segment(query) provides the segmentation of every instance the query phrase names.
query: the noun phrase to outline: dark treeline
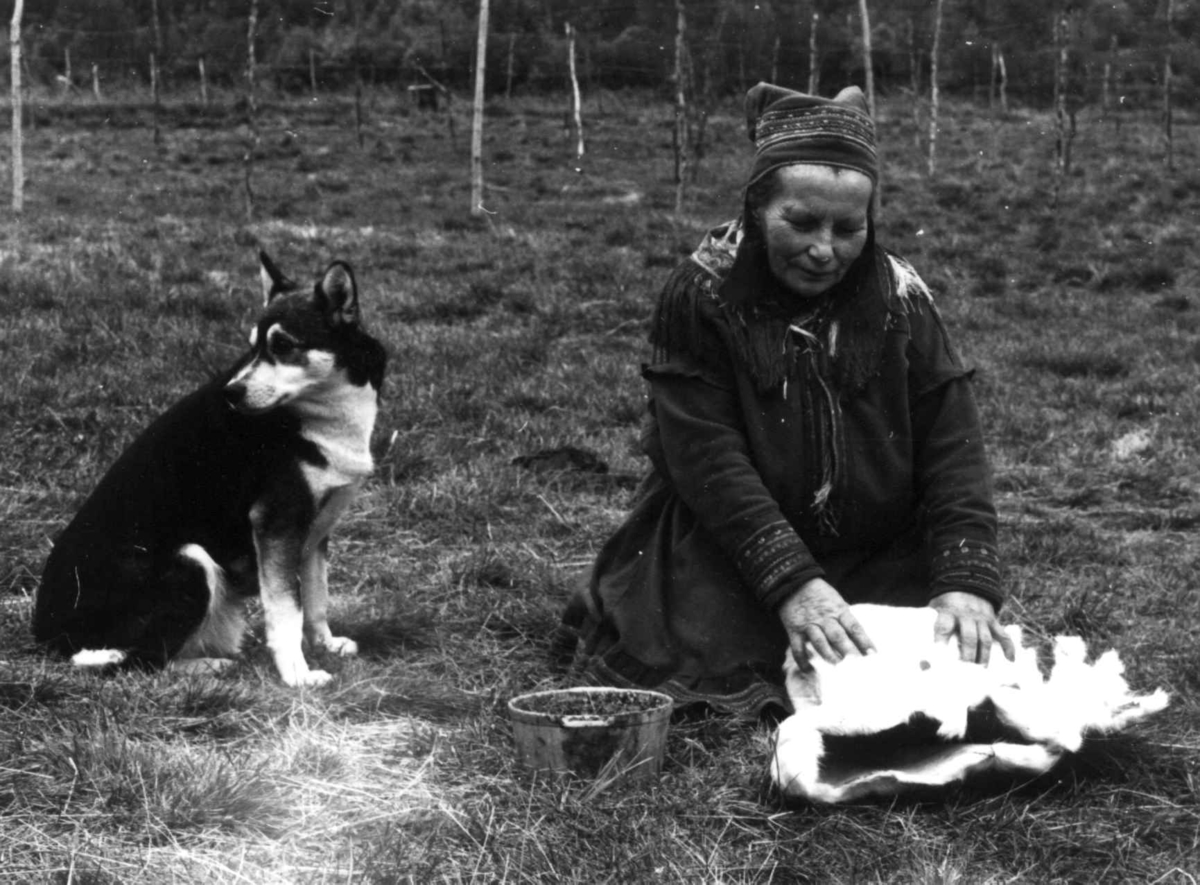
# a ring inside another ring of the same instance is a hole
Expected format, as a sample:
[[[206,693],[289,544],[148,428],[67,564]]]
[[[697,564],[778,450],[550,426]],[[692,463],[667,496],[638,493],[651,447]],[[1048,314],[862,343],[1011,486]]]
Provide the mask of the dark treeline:
[[[487,88],[493,93],[562,91],[567,79],[566,23],[574,26],[583,89],[668,88],[675,69],[675,34],[682,6],[693,90],[714,98],[738,93],[756,80],[768,78],[803,89],[815,81],[822,92],[863,78],[862,30],[858,0],[491,0]],[[944,0],[939,81],[948,93],[994,100],[1002,88],[1010,100],[1043,105],[1053,98],[1056,60],[1067,51],[1067,87],[1074,105],[1115,102],[1145,107],[1155,104],[1169,57],[1176,102],[1189,104],[1200,74],[1200,0]],[[473,76],[478,0],[258,0],[257,58],[262,82],[283,90],[336,89],[355,82],[402,87],[432,79],[452,89],[467,91]],[[39,0],[24,7],[23,47],[32,81],[88,89],[94,68],[105,83],[149,83],[152,54],[169,89],[198,80],[201,61],[210,83],[237,87],[245,71],[247,21],[251,0]],[[868,0],[875,84],[882,94],[928,89],[934,0]],[[1065,15],[1066,26],[1056,46],[1055,22]],[[11,17],[12,0],[2,0],[5,22]]]

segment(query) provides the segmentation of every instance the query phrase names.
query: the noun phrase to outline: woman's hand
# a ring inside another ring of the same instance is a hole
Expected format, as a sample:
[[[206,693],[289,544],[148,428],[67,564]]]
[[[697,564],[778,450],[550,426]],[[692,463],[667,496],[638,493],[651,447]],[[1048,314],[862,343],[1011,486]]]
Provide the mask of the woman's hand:
[[[939,613],[935,625],[935,640],[948,642],[953,635],[958,634],[961,660],[968,662],[975,662],[986,665],[990,657],[993,641],[998,642],[1009,661],[1015,660],[1015,650],[1011,639],[999,623],[993,605],[985,599],[967,592],[951,591],[936,597],[928,604]]]
[[[798,663],[807,660],[805,645],[810,645],[822,658],[831,663],[837,663],[847,655],[854,653],[865,654],[875,648],[864,629],[851,612],[849,606],[835,588],[823,579],[817,578],[807,582],[778,608],[784,628],[787,632],[792,653]]]

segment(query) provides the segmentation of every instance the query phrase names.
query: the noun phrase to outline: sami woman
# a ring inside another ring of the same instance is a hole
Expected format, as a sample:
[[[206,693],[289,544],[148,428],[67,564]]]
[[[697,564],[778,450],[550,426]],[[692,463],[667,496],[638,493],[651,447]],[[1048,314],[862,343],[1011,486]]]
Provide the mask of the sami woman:
[[[998,573],[996,513],[970,375],[953,348],[927,287],[908,263],[876,243],[872,204],[878,177],[875,130],[860,89],[851,87],[829,100],[760,82],[746,95],[747,121],[754,154],[740,218],[715,228],[667,280],[652,320],[653,358],[644,369],[650,408],[641,444],[652,465],[626,521],[604,545],[586,583],[568,605],[564,623],[581,676],[603,684],[658,688],[682,703],[698,702],[749,717],[788,704],[780,676],[785,654],[811,648],[829,661],[873,650],[871,640],[848,607],[858,601],[936,608],[936,636],[957,640],[963,659],[986,663],[996,641],[1011,658],[1011,645],[996,619],[1002,596]]]

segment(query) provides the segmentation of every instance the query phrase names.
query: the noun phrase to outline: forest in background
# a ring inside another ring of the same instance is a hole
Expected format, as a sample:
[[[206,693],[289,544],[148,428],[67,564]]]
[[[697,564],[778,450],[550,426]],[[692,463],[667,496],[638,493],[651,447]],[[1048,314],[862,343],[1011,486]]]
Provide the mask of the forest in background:
[[[578,72],[583,91],[636,87],[669,90],[675,76],[676,34],[680,10],[686,14],[691,87],[703,101],[738,94],[760,78],[828,93],[847,83],[864,81],[864,37],[859,0],[491,0],[486,84],[490,94],[549,93],[569,88],[567,25],[575,31]],[[1087,106],[1150,108],[1158,106],[1168,70],[1175,104],[1192,106],[1200,73],[1200,0],[875,0],[867,0],[874,81],[879,92],[920,94],[928,89],[937,9],[941,7],[938,84],[951,95],[992,103],[1003,87],[1004,99],[1044,108],[1054,99],[1056,65],[1065,55],[1068,101],[1077,109]],[[25,5],[22,41],[28,83],[68,92],[149,85],[155,64],[166,90],[189,89],[203,77],[217,86],[239,87],[247,67],[247,26],[252,0],[39,0]],[[400,88],[432,82],[465,94],[473,81],[479,0],[257,0],[256,65],[263,86],[289,92],[343,88],[356,83]],[[0,14],[10,20],[14,0],[2,0]]]

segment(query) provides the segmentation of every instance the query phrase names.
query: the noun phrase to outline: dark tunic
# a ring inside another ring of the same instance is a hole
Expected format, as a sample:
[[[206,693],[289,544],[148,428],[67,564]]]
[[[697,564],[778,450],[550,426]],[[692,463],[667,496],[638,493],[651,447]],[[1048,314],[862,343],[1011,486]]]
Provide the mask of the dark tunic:
[[[780,670],[789,644],[776,608],[806,581],[823,576],[849,601],[921,606],[945,591],[966,590],[999,604],[995,512],[970,378],[950,343],[927,289],[905,262],[870,245],[863,260],[877,261],[875,288],[858,285],[855,297],[880,302],[856,312],[880,317],[871,353],[852,354],[854,326],[833,312],[780,327],[778,349],[793,355],[779,384],[748,353],[746,329],[758,320],[730,307],[724,286],[731,269],[736,242],[727,227],[716,231],[668,286],[688,317],[690,345],[658,349],[655,362],[642,369],[649,386],[649,419],[641,441],[653,467],[639,489],[632,513],[599,553],[587,585],[568,608],[563,625],[578,637],[574,666],[591,682],[659,688],[683,703],[698,701],[751,717],[774,703],[788,710]],[[857,384],[836,369],[840,351],[870,367]]]

